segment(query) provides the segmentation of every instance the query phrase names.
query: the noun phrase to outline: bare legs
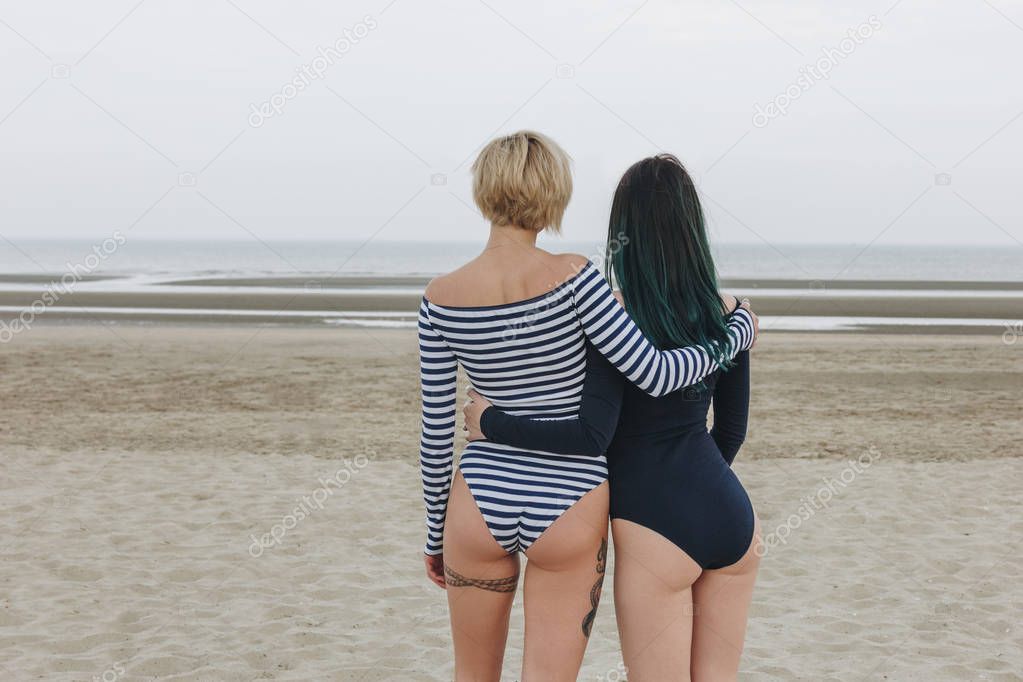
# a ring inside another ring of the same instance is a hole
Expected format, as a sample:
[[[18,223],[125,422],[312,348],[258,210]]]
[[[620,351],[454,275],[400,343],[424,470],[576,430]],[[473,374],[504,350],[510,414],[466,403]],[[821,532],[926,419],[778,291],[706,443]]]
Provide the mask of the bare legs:
[[[738,563],[722,569],[702,571],[699,565],[666,538],[642,526],[616,518],[612,523],[616,548],[615,591],[619,629],[627,675],[634,682],[685,680],[718,682],[736,680],[759,559],[754,549],[759,541],[759,523],[752,546]],[[525,570],[525,643],[522,682],[576,680],[600,595],[606,565],[608,491],[606,482],[583,497],[531,545]],[[452,486],[445,531],[445,569],[456,661],[456,681],[500,681],[512,602],[518,579],[519,559],[506,553],[492,537],[460,473]]]
[[[615,568],[614,579],[615,603],[624,662],[630,682],[687,680],[690,667],[690,644],[693,628],[691,587],[701,574],[699,565],[662,536],[640,525],[616,518],[612,523],[615,546]]]
[[[607,547],[608,486],[606,482],[585,495],[535,541],[526,554],[528,559],[525,578],[525,646],[521,682],[572,682],[576,680],[588,640],[600,595],[606,563]]]
[[[758,522],[751,547],[740,561],[725,568],[705,571],[693,586],[695,622],[692,645],[692,680],[699,681],[735,680],[738,673],[748,618],[748,612],[760,559],[756,550],[760,541]]]
[[[748,610],[759,560],[755,552],[759,528],[747,553],[739,562],[723,569],[702,571],[697,563],[664,537],[640,525],[616,518],[612,523],[616,551],[615,574],[615,600],[624,661],[629,679],[634,682],[691,679],[698,682],[718,682],[736,679],[744,640]]]
[[[455,656],[455,679],[459,682],[496,682],[500,679],[512,603],[518,580],[519,566],[518,556],[508,554],[493,538],[461,474],[457,473],[452,485],[445,524],[444,554],[445,574]]]
[[[582,497],[539,537],[526,553],[528,558],[525,574],[525,642],[522,682],[575,680],[580,667],[602,583],[607,547],[608,486],[605,482]],[[460,472],[453,482],[445,523],[445,574],[455,653],[455,679],[459,682],[496,682],[500,680],[511,609],[519,573],[519,556],[508,553],[493,539]]]

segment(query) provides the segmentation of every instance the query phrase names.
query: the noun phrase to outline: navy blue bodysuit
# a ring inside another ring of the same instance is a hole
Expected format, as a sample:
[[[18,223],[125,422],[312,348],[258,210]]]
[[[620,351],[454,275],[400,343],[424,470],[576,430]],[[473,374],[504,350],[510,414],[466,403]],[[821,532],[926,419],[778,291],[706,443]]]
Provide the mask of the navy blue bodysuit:
[[[481,428],[488,441],[562,454],[600,456],[606,452],[610,486],[610,517],[635,522],[666,537],[705,569],[723,568],[739,561],[749,549],[754,533],[754,514],[749,497],[730,466],[745,437],[748,418],[749,384],[749,352],[741,352],[729,371],[715,370],[700,386],[683,389],[661,397],[651,397],[624,380],[621,374],[595,349],[588,346],[586,377],[578,419],[540,420],[509,415],[491,406],[481,417]],[[713,429],[706,429],[708,409],[714,403]]]

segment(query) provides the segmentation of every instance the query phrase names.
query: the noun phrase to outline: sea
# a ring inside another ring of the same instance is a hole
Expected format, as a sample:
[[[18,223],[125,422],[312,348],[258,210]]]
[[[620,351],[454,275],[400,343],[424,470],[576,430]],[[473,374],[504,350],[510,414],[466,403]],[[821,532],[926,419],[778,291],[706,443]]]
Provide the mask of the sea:
[[[121,244],[107,244],[114,250],[93,269],[94,274],[123,276],[141,281],[151,278],[227,277],[326,275],[394,276],[413,275],[432,276],[452,270],[478,254],[483,242],[305,241],[251,241],[152,241],[128,240]],[[1023,281],[1023,245],[991,246],[925,246],[873,244],[717,244],[712,248],[721,278],[757,279],[955,281]],[[104,251],[103,240],[14,240],[0,243],[0,274],[61,274],[70,266],[83,263],[94,250]],[[540,246],[556,252],[576,252],[598,261],[603,255],[602,244],[595,243],[546,240]]]
[[[21,294],[75,273],[74,292],[153,294],[147,301],[159,301],[158,293],[268,295],[293,292],[307,282],[319,293],[360,295],[379,293],[410,296],[421,293],[427,278],[455,269],[481,251],[481,242],[310,241],[210,240],[175,241],[111,240],[0,240],[0,293]],[[934,298],[1007,297],[1000,316],[980,319],[962,317],[913,317],[914,326],[1013,328],[1023,316],[1023,246],[927,246],[876,244],[720,244],[712,247],[720,278],[734,293],[754,291],[761,295],[806,297],[821,293],[848,298],[927,296]],[[414,327],[414,311],[345,309],[343,304],[324,310],[294,310],[282,311],[223,308],[174,308],[68,304],[58,301],[49,306],[50,317],[90,316],[110,319],[198,316],[265,322],[269,314],[282,323],[302,318],[336,326]],[[785,330],[833,330],[906,324],[908,318],[885,316],[855,319],[839,314],[825,317],[808,315],[763,317],[762,328]],[[545,239],[540,245],[552,251],[581,253],[600,263],[603,253],[602,244]],[[0,312],[9,317],[20,313],[20,305],[0,305]],[[1018,298],[1019,313],[1012,313]]]

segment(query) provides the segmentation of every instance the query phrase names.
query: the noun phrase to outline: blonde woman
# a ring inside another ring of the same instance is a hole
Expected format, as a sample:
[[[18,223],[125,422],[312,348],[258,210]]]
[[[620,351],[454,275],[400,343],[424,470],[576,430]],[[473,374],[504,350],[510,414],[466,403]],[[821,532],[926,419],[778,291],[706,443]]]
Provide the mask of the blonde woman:
[[[522,681],[575,680],[595,616],[603,579],[607,545],[608,511],[607,463],[604,456],[564,455],[478,440],[467,444],[453,471],[457,368],[460,363],[477,392],[507,414],[557,420],[577,419],[586,371],[587,341],[640,390],[656,397],[699,382],[718,368],[715,359],[701,346],[658,351],[620,307],[600,272],[583,256],[551,254],[535,246],[540,231],[558,231],[573,188],[568,157],[550,138],[526,130],[490,142],[481,152],[472,168],[474,201],[490,224],[490,236],[483,253],[462,267],[429,283],[420,307],[419,324],[423,414],[420,459],[427,516],[426,571],[432,582],[447,590],[455,655],[456,680],[500,680],[513,596],[519,580],[519,552],[527,557],[524,580],[525,634]],[[742,308],[728,322],[728,345],[722,359],[749,348],[755,337],[755,318]]]

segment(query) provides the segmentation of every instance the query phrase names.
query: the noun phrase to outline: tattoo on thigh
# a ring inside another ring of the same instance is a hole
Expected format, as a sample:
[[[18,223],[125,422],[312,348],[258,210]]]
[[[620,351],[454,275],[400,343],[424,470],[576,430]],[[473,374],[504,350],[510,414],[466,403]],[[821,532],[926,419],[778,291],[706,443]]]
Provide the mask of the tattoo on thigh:
[[[596,571],[598,576],[596,581],[591,588],[590,595],[591,610],[587,613],[582,622],[582,629],[583,633],[586,638],[590,636],[595,619],[600,597],[606,569],[607,545],[606,539],[602,539],[600,548],[598,549],[596,563]]]
[[[517,586],[518,578],[518,574],[513,575],[505,578],[493,579],[482,579],[465,577],[445,565],[444,569],[445,573],[445,581],[447,585],[458,587],[474,587],[489,591],[503,593],[514,592]]]

